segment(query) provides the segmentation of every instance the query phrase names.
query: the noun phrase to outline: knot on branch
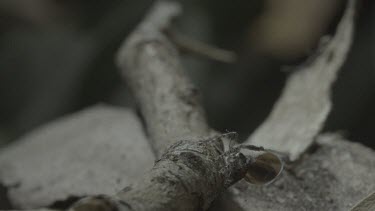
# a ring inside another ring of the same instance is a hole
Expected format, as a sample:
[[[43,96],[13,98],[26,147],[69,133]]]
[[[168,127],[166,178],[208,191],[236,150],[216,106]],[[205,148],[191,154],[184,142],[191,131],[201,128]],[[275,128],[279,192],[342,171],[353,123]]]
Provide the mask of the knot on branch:
[[[155,164],[154,169],[162,170],[151,179],[152,182],[157,182],[170,185],[179,186],[184,193],[196,197],[196,201],[200,202],[199,206],[208,207],[211,201],[221,192],[236,182],[244,178],[251,184],[266,184],[271,182],[279,175],[282,170],[282,161],[277,155],[262,148],[249,145],[239,145],[229,148],[226,152],[224,149],[223,138],[228,134],[224,134],[215,137],[196,141],[192,140],[185,140],[179,141],[169,147],[162,156]]]

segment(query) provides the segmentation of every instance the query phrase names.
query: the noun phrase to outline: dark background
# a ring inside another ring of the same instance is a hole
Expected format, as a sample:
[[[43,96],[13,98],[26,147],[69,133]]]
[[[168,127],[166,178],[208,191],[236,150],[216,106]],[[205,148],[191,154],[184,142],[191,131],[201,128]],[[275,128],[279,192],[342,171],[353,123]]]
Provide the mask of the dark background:
[[[0,143],[5,144],[15,140],[34,128],[67,114],[100,102],[129,107],[136,107],[114,63],[114,56],[122,41],[137,24],[154,1],[148,0],[13,0],[1,0],[0,5]],[[230,64],[214,61],[188,54],[183,54],[183,63],[187,73],[202,92],[202,98],[210,124],[220,131],[237,131],[242,139],[246,138],[266,117],[280,94],[289,73],[299,64],[314,52],[321,36],[330,34],[334,31],[344,6],[343,0],[284,0],[235,0],[229,1],[207,0],[196,0],[186,1],[180,0],[184,6],[184,15],[177,20],[174,26],[181,33],[191,37],[237,53],[239,57],[238,61]],[[375,6],[372,0],[358,0],[358,12],[355,39],[347,60],[333,88],[333,110],[325,126],[325,131],[340,131],[351,140],[375,148],[375,69],[374,65],[375,53]]]

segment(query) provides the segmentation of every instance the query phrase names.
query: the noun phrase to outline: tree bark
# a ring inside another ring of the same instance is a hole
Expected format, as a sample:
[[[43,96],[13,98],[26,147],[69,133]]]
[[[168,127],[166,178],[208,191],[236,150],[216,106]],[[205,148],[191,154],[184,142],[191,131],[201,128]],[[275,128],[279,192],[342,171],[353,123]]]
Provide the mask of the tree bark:
[[[197,91],[190,83],[183,73],[176,50],[163,33],[170,23],[173,17],[180,12],[180,7],[176,3],[164,1],[158,1],[145,19],[126,41],[120,50],[117,60],[118,64],[138,103],[145,121],[148,134],[153,148],[158,158],[153,168],[140,181],[118,193],[115,197],[94,197],[85,199],[73,206],[72,210],[76,211],[91,210],[95,207],[108,207],[107,205],[120,211],[131,210],[144,211],[148,210],[153,211],[206,210],[217,195],[237,181],[242,179],[258,154],[251,151],[263,151],[259,149],[254,150],[238,147],[224,152],[223,140],[229,135],[221,135],[211,136],[215,133],[206,123],[202,109],[197,101]],[[166,146],[170,147],[165,151]]]
[[[142,112],[150,142],[157,159],[153,168],[133,185],[126,187],[115,195],[103,195],[85,198],[74,204],[69,211],[88,211],[175,210],[206,210],[218,195],[251,172],[258,158],[269,153],[260,147],[238,145],[231,147],[224,146],[234,133],[219,135],[207,125],[202,109],[198,102],[196,90],[183,73],[176,50],[163,33],[170,23],[173,17],[179,14],[180,10],[178,4],[172,2],[158,1],[145,19],[126,41],[120,50],[117,61],[123,75],[132,90]],[[349,6],[333,40],[314,61],[312,66],[308,66],[292,74],[281,99],[276,106],[274,112],[261,128],[253,140],[258,144],[266,144],[269,148],[282,149],[293,162],[288,164],[286,173],[272,186],[249,186],[243,183],[238,183],[230,189],[232,203],[229,209],[248,210],[284,210],[309,208],[322,210],[346,208],[374,186],[371,182],[375,176],[372,171],[366,175],[361,174],[374,164],[373,151],[344,141],[339,142],[337,137],[328,135],[320,136],[313,142],[329,112],[330,105],[329,91],[338,70],[344,60],[350,45],[353,10],[353,1],[349,0]],[[297,97],[297,103],[289,107],[290,97]],[[321,99],[317,107],[310,98]],[[324,85],[315,90],[311,84],[318,86],[321,81]],[[361,178],[366,183],[359,183],[351,180]],[[351,190],[355,190],[351,197],[341,195],[348,194]]]

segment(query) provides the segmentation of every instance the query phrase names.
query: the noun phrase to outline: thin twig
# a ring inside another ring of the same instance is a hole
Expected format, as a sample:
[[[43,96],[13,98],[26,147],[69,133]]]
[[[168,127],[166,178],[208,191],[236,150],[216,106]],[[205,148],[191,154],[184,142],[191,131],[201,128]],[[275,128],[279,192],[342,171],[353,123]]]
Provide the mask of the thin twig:
[[[200,56],[220,62],[231,63],[235,62],[237,60],[237,56],[234,52],[216,47],[203,42],[197,40],[182,34],[176,31],[171,30],[167,30],[166,32],[171,41],[180,49],[183,51],[191,53]]]

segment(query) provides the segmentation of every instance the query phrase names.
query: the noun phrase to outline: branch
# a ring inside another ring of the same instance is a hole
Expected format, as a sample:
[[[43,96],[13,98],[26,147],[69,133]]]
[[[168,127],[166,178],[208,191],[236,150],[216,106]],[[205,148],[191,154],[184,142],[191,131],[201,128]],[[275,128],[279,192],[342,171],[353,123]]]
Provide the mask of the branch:
[[[178,4],[159,1],[154,8],[137,29],[127,40],[121,48],[118,55],[117,62],[129,86],[133,92],[143,115],[147,126],[147,130],[152,141],[152,146],[158,156],[162,151],[176,140],[189,139],[199,136],[206,136],[210,134],[210,130],[203,115],[203,111],[197,100],[197,91],[187,79],[180,65],[176,49],[172,45],[161,31],[167,28],[172,18],[180,13],[180,8]]]
[[[215,136],[210,138],[196,138],[214,133],[206,124],[201,108],[196,101],[194,89],[183,75],[175,49],[161,32],[169,23],[171,18],[179,12],[178,7],[172,3],[158,2],[148,17],[126,42],[119,55],[118,62],[141,107],[154,150],[160,157],[150,171],[133,186],[127,187],[114,196],[99,196],[86,198],[73,205],[69,211],[92,211],[165,210],[205,210],[218,194],[242,178],[252,183],[269,182],[268,173],[272,173],[272,178],[280,172],[280,161],[275,155],[260,147],[239,145],[224,151],[223,140],[231,137],[233,133]],[[367,189],[373,189],[374,174],[369,169],[374,163],[373,151],[352,143],[338,142],[331,138],[321,137],[317,142],[320,147],[310,154],[300,163],[296,163],[273,186],[263,187],[250,187],[241,183],[232,189],[235,196],[236,208],[247,210],[292,210],[304,208],[325,208],[320,210],[348,207],[357,197],[361,197]],[[319,79],[331,81],[318,88],[328,91],[338,68],[345,56],[349,45],[339,42],[341,37],[344,42],[350,41],[351,21],[346,19],[339,24],[347,23],[348,30],[340,26],[332,41],[335,45],[326,48],[312,65],[294,74],[288,82],[295,84],[293,77],[301,77],[306,84],[314,84]],[[294,134],[293,138],[303,137],[291,130],[301,129],[306,136],[302,149],[312,142],[305,142],[320,127],[319,121],[306,122],[305,129],[297,124],[295,129],[281,124],[296,123],[293,118],[289,121],[285,116],[274,115],[284,121],[278,122],[286,134]],[[300,107],[299,101],[291,106],[299,116],[295,119],[306,119],[304,107]],[[306,91],[305,95],[322,93],[309,90],[307,85],[298,84]],[[288,83],[284,97],[290,95],[293,86]],[[318,118],[313,114],[307,118],[322,120],[325,116]],[[298,98],[306,99],[303,93],[296,92]],[[363,202],[367,205],[374,198],[371,196]],[[259,169],[266,170],[267,174],[261,175]],[[280,132],[271,127],[269,133]],[[315,69],[321,65],[321,71]],[[307,80],[305,74],[312,80]],[[323,107],[317,107],[318,112]],[[297,143],[292,141],[285,144]],[[166,151],[162,149],[169,146]],[[322,71],[327,67],[327,72]]]
[[[153,148],[159,158],[155,163],[154,167],[138,182],[132,186],[124,189],[114,196],[101,196],[86,198],[75,204],[70,210],[75,211],[104,210],[111,210],[126,211],[131,210],[144,211],[148,210],[156,211],[203,210],[207,209],[216,196],[231,185],[246,176],[250,182],[267,182],[278,174],[281,170],[281,161],[275,156],[261,148],[248,146],[235,146],[224,152],[223,140],[234,134],[232,133],[206,138],[215,132],[207,125],[200,105],[197,100],[197,92],[184,75],[178,58],[177,51],[162,32],[169,24],[172,18],[179,13],[180,9],[178,5],[172,2],[158,1],[149,14],[136,30],[130,36],[121,48],[117,59],[119,67],[133,92],[143,115]],[[264,174],[252,174],[251,171],[258,171],[260,167],[265,170]],[[270,170],[273,177],[267,177]]]

